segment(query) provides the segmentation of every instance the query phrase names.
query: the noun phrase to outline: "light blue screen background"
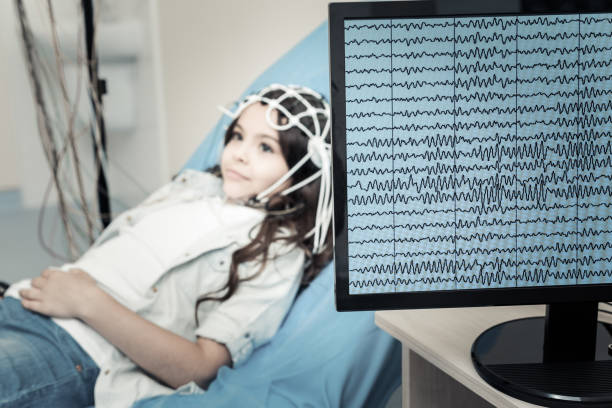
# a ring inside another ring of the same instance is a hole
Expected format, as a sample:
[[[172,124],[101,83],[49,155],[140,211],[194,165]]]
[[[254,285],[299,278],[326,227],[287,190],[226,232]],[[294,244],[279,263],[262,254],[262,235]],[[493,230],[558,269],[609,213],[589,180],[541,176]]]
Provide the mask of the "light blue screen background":
[[[349,283],[349,294],[612,283],[611,181],[612,173],[612,15],[607,14],[583,15],[372,20],[345,20],[345,61]]]

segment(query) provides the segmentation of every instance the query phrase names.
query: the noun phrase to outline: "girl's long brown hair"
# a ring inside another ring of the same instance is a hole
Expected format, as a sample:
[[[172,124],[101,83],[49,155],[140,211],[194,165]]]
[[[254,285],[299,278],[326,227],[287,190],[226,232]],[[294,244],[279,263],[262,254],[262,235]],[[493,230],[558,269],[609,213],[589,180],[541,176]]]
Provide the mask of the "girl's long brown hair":
[[[224,287],[213,293],[209,293],[198,298],[195,307],[195,318],[198,323],[197,309],[202,302],[211,300],[224,301],[230,298],[236,291],[240,282],[252,279],[262,272],[269,258],[268,250],[274,241],[284,241],[286,245],[296,245],[304,250],[306,257],[306,263],[300,289],[308,285],[332,258],[332,229],[329,228],[326,238],[324,250],[318,254],[312,254],[313,237],[305,238],[306,234],[314,227],[320,186],[318,179],[285,196],[278,195],[271,197],[266,207],[268,211],[255,238],[246,246],[235,251],[232,255],[228,279]],[[297,126],[284,131],[278,131],[281,150],[289,169],[307,154],[308,137]],[[292,184],[296,184],[320,170],[309,160],[292,177]],[[239,264],[253,260],[259,261],[261,266],[258,272],[246,278],[240,279],[238,272]],[[280,102],[290,113],[295,115],[307,109],[298,99],[289,97]],[[301,94],[315,108],[323,107],[322,102],[310,94]],[[230,142],[237,119],[230,124],[225,134],[224,144]],[[307,116],[302,119],[302,123],[314,132],[314,124],[311,118]],[[274,100],[283,92],[275,89],[264,96]],[[221,178],[220,167],[217,165],[207,170]],[[289,228],[290,235],[278,236],[278,230],[283,227]],[[318,118],[322,130],[328,118],[322,115]],[[279,125],[288,119],[278,112]]]

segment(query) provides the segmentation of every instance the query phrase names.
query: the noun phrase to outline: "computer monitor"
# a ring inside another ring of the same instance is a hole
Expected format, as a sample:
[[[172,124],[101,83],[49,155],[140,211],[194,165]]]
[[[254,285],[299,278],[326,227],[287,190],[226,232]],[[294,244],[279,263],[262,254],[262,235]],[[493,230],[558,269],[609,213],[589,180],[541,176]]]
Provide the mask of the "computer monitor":
[[[546,406],[612,406],[611,326],[597,322],[598,301],[612,301],[612,4],[565,3],[563,11],[546,2],[503,3],[504,13],[491,10],[496,2],[461,11],[459,2],[441,7],[439,2],[388,2],[331,3],[329,8],[334,196],[334,222],[337,307],[339,311],[539,304],[547,304],[547,316],[504,323],[483,333],[474,344],[471,354],[478,373],[490,384],[515,397]]]

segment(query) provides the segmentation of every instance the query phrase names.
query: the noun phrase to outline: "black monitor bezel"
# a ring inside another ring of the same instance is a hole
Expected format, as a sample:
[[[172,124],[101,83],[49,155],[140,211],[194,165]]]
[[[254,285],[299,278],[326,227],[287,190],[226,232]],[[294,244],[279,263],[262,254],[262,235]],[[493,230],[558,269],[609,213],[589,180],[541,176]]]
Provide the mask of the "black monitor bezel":
[[[510,288],[472,289],[401,293],[357,294],[349,295],[348,272],[348,234],[343,225],[347,225],[346,178],[345,113],[344,19],[352,19],[403,18],[469,16],[504,16],[550,14],[564,14],[612,12],[612,9],[558,9],[552,8],[536,12],[490,13],[440,14],[436,12],[434,2],[426,1],[330,3],[329,8],[330,79],[332,114],[332,147],[334,151],[333,172],[334,208],[333,222],[334,234],[335,280],[336,307],[338,311],[381,310],[518,305],[560,303],[569,302],[608,301],[612,300],[612,284]]]

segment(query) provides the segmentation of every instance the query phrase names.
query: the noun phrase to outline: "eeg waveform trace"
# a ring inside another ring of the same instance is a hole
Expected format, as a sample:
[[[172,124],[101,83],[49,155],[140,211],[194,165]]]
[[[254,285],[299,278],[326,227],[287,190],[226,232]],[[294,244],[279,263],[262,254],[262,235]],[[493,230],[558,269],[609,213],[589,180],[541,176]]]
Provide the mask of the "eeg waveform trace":
[[[345,61],[349,294],[612,283],[612,45],[612,14],[532,16],[354,20],[345,20]]]

